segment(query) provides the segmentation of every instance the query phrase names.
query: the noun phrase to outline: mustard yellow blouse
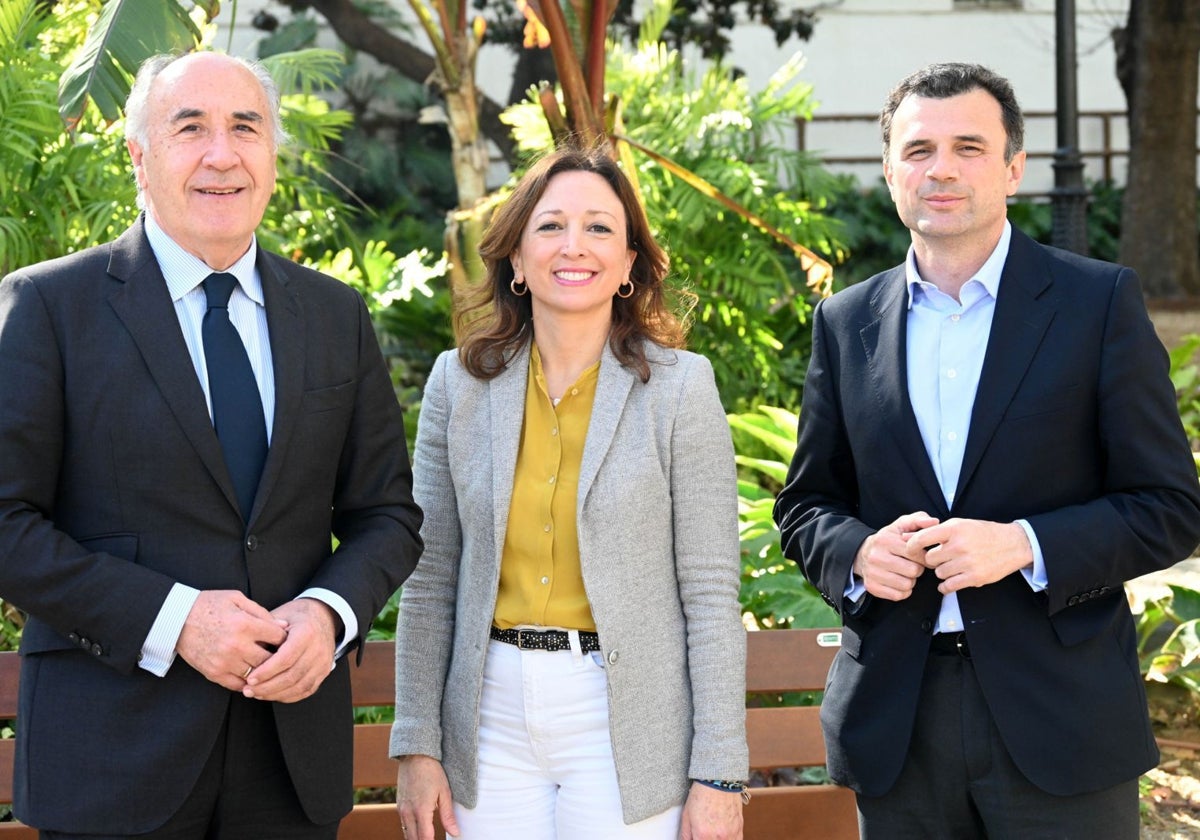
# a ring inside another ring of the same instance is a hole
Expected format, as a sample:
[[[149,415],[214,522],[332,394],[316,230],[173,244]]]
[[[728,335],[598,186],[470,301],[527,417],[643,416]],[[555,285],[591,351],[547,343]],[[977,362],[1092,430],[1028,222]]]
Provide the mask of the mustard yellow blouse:
[[[586,369],[555,406],[549,396],[536,343],[531,349],[524,415],[503,553],[494,622],[501,630],[524,624],[594,631],[595,625],[584,587],[578,548],[576,505],[582,455],[598,382],[599,362]]]

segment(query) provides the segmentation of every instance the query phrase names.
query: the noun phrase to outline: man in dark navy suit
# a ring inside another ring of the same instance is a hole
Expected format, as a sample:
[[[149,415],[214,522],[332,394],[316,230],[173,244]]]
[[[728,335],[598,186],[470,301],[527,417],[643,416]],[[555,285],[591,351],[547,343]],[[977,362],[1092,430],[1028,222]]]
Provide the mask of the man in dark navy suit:
[[[905,264],[842,291],[817,306],[795,458],[775,509],[785,550],[844,619],[843,645],[831,669],[821,711],[832,778],[856,790],[863,838],[882,838],[1137,838],[1137,777],[1157,762],[1123,582],[1184,559],[1200,540],[1200,489],[1168,376],[1168,358],[1147,317],[1137,276],[1129,269],[1038,245],[1008,223],[1005,202],[1019,187],[1025,164],[1022,116],[1008,81],[977,65],[943,64],[920,70],[894,88],[882,112],[885,178],[912,242]]]

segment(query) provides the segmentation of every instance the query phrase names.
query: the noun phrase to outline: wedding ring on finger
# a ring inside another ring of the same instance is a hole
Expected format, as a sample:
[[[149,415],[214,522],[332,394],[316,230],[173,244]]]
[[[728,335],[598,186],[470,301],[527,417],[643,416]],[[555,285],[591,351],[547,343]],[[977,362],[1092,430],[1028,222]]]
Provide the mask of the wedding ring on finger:
[[[253,665],[247,665],[245,672],[241,675],[241,679],[246,680],[249,676],[253,670]]]

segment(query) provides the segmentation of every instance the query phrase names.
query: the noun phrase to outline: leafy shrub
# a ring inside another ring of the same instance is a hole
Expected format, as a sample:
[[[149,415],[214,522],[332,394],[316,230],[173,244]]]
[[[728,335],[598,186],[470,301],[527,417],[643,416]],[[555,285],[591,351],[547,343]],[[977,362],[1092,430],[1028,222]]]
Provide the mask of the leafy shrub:
[[[1197,354],[1200,349],[1200,335],[1190,334],[1183,337],[1179,344],[1170,350],[1170,377],[1176,390],[1177,402],[1184,429],[1194,450],[1200,449],[1200,370],[1196,365]]]
[[[1147,601],[1136,618],[1139,658],[1142,672],[1148,681],[1173,684],[1186,689],[1195,699],[1200,700],[1200,591],[1172,584],[1167,595]]]
[[[796,449],[797,415],[785,409],[762,405],[753,412],[728,416],[738,454],[734,457],[739,467],[739,520],[742,567],[740,598],[743,610],[753,616],[755,624],[761,628],[798,628],[839,626],[840,620],[811,584],[804,579],[796,563],[782,554],[780,536],[772,516],[775,497],[784,482],[788,465]]]

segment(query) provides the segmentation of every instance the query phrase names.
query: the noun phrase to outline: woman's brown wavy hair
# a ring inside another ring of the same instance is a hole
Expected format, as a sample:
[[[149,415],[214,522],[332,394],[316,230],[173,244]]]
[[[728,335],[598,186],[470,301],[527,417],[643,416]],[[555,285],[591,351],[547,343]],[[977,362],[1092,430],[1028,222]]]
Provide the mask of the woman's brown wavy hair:
[[[527,171],[503,205],[497,210],[478,248],[487,270],[486,281],[466,294],[453,315],[461,362],[472,375],[484,380],[497,376],[533,332],[530,295],[514,296],[509,285],[515,277],[510,258],[518,249],[529,218],[554,176],[577,171],[596,173],[608,183],[621,202],[627,219],[627,246],[637,253],[629,275],[635,289],[629,298],[614,297],[609,344],[619,363],[636,371],[644,383],[651,375],[643,342],[648,340],[665,347],[678,348],[684,346],[687,324],[670,310],[664,283],[669,260],[652,236],[638,193],[603,145],[594,149],[562,148],[543,157]],[[688,296],[677,294],[683,302]]]

